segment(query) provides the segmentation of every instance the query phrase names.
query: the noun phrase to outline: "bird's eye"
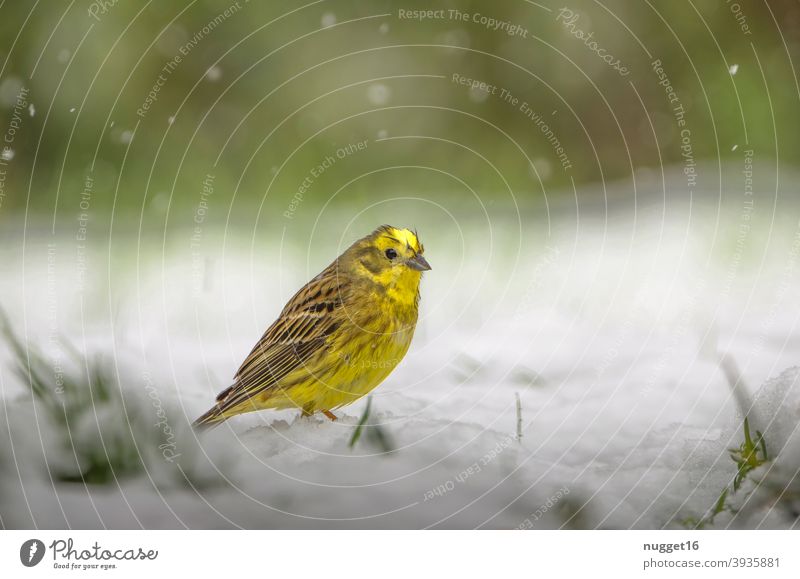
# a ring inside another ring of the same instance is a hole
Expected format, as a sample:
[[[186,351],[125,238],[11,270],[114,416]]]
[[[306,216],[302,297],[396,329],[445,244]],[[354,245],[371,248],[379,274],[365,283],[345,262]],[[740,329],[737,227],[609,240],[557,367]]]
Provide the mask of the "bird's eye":
[[[394,260],[397,256],[397,252],[392,248],[388,248],[385,252],[386,257],[390,260]]]

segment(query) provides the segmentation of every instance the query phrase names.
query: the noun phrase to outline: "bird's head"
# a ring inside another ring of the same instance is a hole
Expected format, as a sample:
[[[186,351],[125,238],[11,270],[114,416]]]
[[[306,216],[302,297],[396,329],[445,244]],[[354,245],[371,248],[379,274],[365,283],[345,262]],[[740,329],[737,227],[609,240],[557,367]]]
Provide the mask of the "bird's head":
[[[356,270],[362,275],[382,286],[388,288],[395,286],[418,285],[422,272],[432,269],[424,256],[424,248],[415,232],[405,229],[384,225],[354,244],[348,251],[352,256]]]

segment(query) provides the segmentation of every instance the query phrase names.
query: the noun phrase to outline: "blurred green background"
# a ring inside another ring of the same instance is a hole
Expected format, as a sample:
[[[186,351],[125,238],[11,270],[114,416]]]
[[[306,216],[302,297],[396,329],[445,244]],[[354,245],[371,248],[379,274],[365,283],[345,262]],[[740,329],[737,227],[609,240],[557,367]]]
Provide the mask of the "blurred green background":
[[[617,514],[616,525],[665,525],[676,517],[702,516],[736,473],[726,450],[740,445],[740,425],[718,436],[719,462],[693,457],[702,428],[709,434],[735,413],[727,382],[717,369],[716,352],[731,352],[753,388],[800,359],[796,307],[800,250],[797,184],[800,180],[799,2],[665,1],[363,1],[264,1],[0,0],[0,309],[9,319],[0,371],[9,443],[1,442],[0,525],[40,527],[153,526],[217,524],[207,502],[180,501],[177,518],[153,487],[211,488],[218,483],[194,457],[187,423],[207,408],[288,298],[354,240],[383,223],[418,228],[434,270],[424,279],[421,321],[407,362],[376,395],[375,408],[409,424],[388,428],[414,462],[376,461],[372,470],[336,462],[350,439],[300,425],[292,434],[327,458],[313,463],[286,443],[289,423],[219,447],[219,455],[246,466],[247,492],[282,510],[349,519],[361,508],[424,518],[467,513],[477,525],[492,519],[457,503],[432,508],[421,498],[485,453],[446,463],[473,436],[516,432],[513,391],[519,390],[536,458],[519,480],[500,475],[514,487],[502,510],[521,497],[518,490],[558,466],[509,526],[517,526],[567,480],[578,502],[582,487]],[[133,477],[145,516],[140,522],[125,494],[89,493],[66,480],[116,484],[116,475]],[[287,523],[255,508],[249,497],[231,506],[237,526],[277,526]],[[171,438],[156,421],[167,409],[185,453],[179,474],[161,451]],[[330,495],[339,474],[361,477],[351,501]],[[576,526],[615,526],[608,517],[588,519]],[[395,494],[421,506],[415,511],[400,509]],[[68,404],[48,388],[61,379]],[[158,480],[140,484],[151,462]],[[423,477],[397,476],[396,464]],[[375,480],[396,482],[389,492]],[[230,452],[243,439],[245,454]]]
[[[798,60],[800,5],[795,0],[761,2],[604,2],[454,1],[433,3],[398,1],[240,2],[5,2],[0,10],[0,109],[0,132],[15,129],[5,160],[0,223],[11,224],[21,215],[73,224],[87,207],[94,218],[112,212],[125,226],[129,217],[147,227],[190,225],[212,194],[215,220],[250,220],[256,211],[266,225],[287,221],[294,200],[309,207],[329,202],[345,206],[410,194],[426,198],[472,188],[483,200],[506,197],[510,188],[520,199],[541,199],[543,194],[572,194],[572,186],[628,178],[640,168],[683,163],[680,129],[652,63],[658,58],[685,112],[694,162],[740,160],[744,148],[756,149],[759,159],[778,158],[782,169],[799,163],[798,83],[791,59]],[[566,170],[547,132],[520,111],[522,101],[543,119],[569,159]],[[586,33],[629,71],[625,76],[606,64],[577,33]],[[342,147],[362,141],[365,147],[314,173],[316,167]],[[453,74],[497,87],[494,94],[453,82]],[[400,15],[415,8],[444,11],[421,20]],[[492,30],[484,16],[517,28]],[[578,17],[570,24],[558,11],[565,6]],[[514,104],[501,97],[501,89],[519,100]],[[448,11],[456,9],[469,16],[463,21]],[[476,153],[491,163],[476,162]]]

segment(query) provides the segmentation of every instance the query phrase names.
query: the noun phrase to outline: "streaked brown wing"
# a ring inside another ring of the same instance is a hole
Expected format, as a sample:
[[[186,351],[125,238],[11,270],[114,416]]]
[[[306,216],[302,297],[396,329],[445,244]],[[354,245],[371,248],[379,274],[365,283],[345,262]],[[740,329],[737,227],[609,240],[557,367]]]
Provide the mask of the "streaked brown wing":
[[[334,263],[300,290],[287,304],[279,317],[267,330],[237,371],[234,384],[219,395],[217,401],[222,410],[228,409],[257,394],[276,385],[287,375],[305,364],[313,355],[326,346],[327,339],[340,325],[346,317],[342,313],[341,307],[347,287],[344,279],[336,275]]]

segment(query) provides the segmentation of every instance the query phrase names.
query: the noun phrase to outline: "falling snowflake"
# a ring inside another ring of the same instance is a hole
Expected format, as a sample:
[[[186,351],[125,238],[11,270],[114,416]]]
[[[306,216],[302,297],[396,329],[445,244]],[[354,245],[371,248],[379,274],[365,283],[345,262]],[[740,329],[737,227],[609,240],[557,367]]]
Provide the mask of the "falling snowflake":
[[[550,162],[544,158],[536,158],[530,167],[531,176],[537,179],[546,180],[552,175],[552,167]]]
[[[132,141],[133,135],[132,131],[128,130],[121,132],[120,138],[120,142],[124,144],[128,144]]]
[[[479,88],[473,87],[469,89],[468,94],[471,101],[478,103],[484,102],[488,99],[489,95],[489,91]]]
[[[379,105],[383,105],[387,103],[390,97],[391,91],[386,85],[378,83],[376,84],[370,85],[367,91],[367,98],[372,104]]]
[[[735,144],[731,149],[731,151],[734,151],[738,148],[738,144]]]
[[[9,148],[5,148],[0,154],[0,158],[5,161],[9,161],[13,159],[15,154],[13,149]]]
[[[384,139],[388,137],[388,131],[384,129],[378,131],[377,135],[379,139]]]
[[[381,24],[379,28],[379,32],[384,35],[388,33],[389,29],[389,24],[385,22]]]
[[[35,115],[35,107],[33,103],[30,103],[28,108],[29,114],[32,117],[36,116]]]
[[[321,23],[324,29],[334,25],[336,22],[336,16],[332,13],[327,13],[322,16]]]
[[[729,67],[729,72],[731,75],[735,75],[738,71],[739,66],[738,64],[734,64]]]
[[[24,87],[23,83],[20,78],[10,75],[0,81],[0,106],[9,107],[15,107],[19,96]]]
[[[215,82],[219,80],[222,76],[222,71],[220,67],[214,65],[207,70],[206,74],[206,78],[210,81]]]
[[[70,51],[67,49],[62,49],[58,54],[57,58],[59,62],[64,63],[66,63],[69,59],[71,55]]]
[[[75,107],[71,107],[69,110],[70,113],[74,113],[76,110],[76,108]]]
[[[168,123],[168,124],[172,125],[174,123],[175,117],[176,116],[170,116],[167,121]]]

